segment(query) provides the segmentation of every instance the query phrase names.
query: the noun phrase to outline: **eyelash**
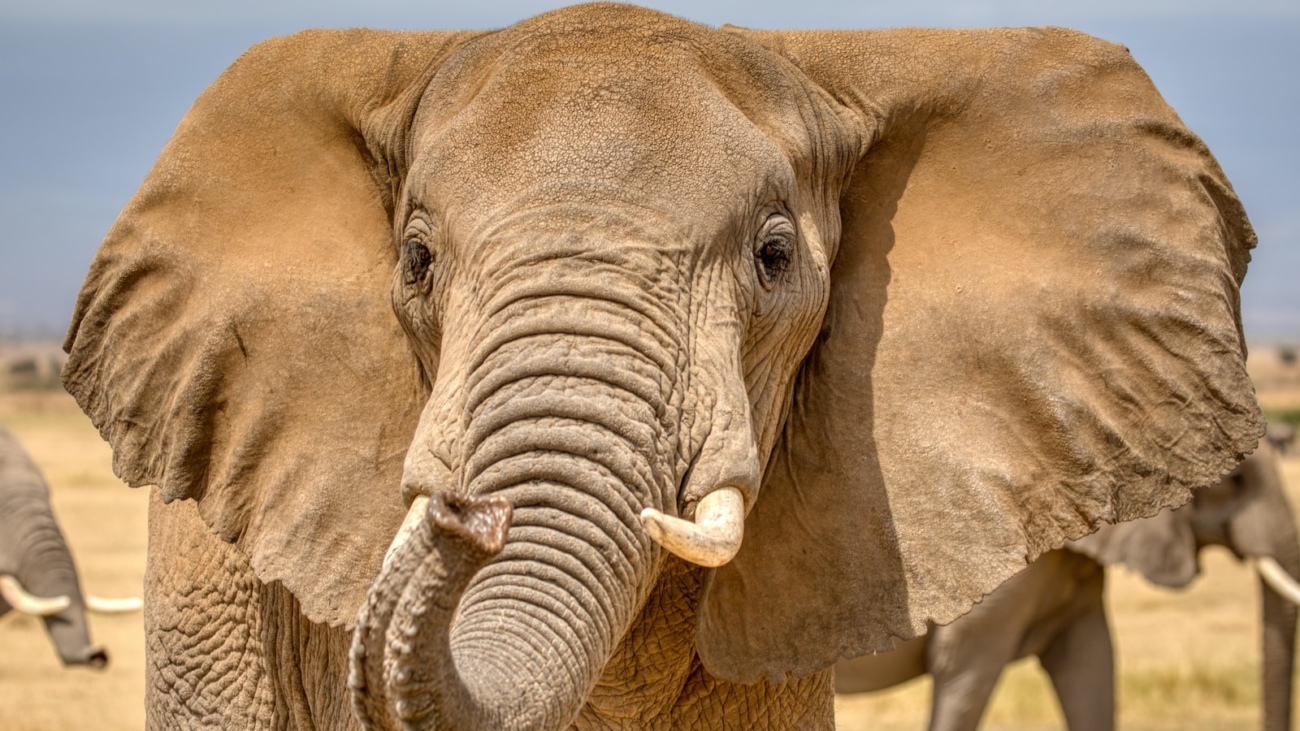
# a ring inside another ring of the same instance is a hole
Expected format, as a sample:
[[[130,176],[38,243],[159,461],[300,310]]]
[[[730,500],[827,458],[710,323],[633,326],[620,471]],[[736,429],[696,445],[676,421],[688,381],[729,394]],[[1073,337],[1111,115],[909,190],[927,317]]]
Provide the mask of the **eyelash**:
[[[770,280],[775,280],[787,269],[790,261],[790,245],[788,240],[782,237],[774,237],[766,239],[756,255],[766,277]]]
[[[405,267],[405,283],[409,286],[417,284],[424,280],[433,261],[432,253],[422,242],[415,240],[408,240],[405,245],[404,257]]]
[[[789,220],[780,214],[773,214],[764,222],[759,235],[760,244],[756,249],[754,254],[761,282],[765,288],[771,288],[789,267],[794,249],[793,239],[794,235],[793,226]]]

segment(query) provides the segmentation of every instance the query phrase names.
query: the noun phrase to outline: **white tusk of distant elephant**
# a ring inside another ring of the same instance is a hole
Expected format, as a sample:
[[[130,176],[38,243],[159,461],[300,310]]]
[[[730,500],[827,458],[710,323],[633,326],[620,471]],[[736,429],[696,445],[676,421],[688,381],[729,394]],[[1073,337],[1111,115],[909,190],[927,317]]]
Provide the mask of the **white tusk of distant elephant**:
[[[1293,603],[1300,605],[1300,584],[1282,567],[1271,556],[1260,556],[1255,561],[1255,567],[1264,582],[1277,593]]]
[[[138,597],[130,597],[117,599],[100,597],[88,594],[85,598],[87,609],[92,612],[109,614],[134,612],[142,609],[142,600]]]
[[[645,508],[639,516],[650,538],[670,552],[694,564],[709,567],[718,567],[733,559],[742,544],[745,512],[743,495],[737,488],[728,486],[713,491],[700,500],[696,509],[694,522],[668,516],[652,508]]]
[[[399,529],[385,554],[383,566],[387,567],[396,551],[409,537],[416,529],[424,518],[428,508],[429,497],[424,495],[418,495],[414,499]]]
[[[66,596],[51,597],[45,598],[33,596],[24,589],[15,577],[8,575],[0,575],[0,596],[17,611],[38,616],[47,616],[55,614],[67,608],[71,603],[70,597]]]

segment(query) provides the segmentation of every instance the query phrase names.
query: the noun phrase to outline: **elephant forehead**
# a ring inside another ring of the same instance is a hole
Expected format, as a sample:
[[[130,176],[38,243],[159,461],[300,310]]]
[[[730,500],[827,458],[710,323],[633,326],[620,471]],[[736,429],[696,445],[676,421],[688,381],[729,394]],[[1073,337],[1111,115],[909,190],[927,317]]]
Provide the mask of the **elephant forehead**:
[[[619,195],[646,205],[658,198],[675,206],[706,206],[709,201],[735,208],[738,195],[762,195],[791,170],[783,150],[729,97],[744,93],[732,79],[723,86],[691,34],[664,34],[657,25],[603,24],[583,30],[570,26],[485,41],[485,47],[469,49],[457,68],[433,80],[416,119],[416,163],[426,165],[425,175],[414,175],[413,194],[451,195],[473,211],[518,202],[520,195],[535,191],[549,198],[590,199]],[[440,181],[447,181],[446,191],[437,190]],[[699,33],[722,35],[704,27]],[[698,27],[674,21],[693,31]]]

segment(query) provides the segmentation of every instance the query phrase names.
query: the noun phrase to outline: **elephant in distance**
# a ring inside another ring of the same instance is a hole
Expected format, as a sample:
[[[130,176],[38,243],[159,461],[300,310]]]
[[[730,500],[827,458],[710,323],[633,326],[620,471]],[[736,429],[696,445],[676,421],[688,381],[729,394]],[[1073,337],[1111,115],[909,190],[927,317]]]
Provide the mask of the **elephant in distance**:
[[[97,668],[104,668],[109,660],[107,651],[90,642],[86,611],[120,612],[140,609],[139,599],[106,599],[83,593],[72,556],[52,510],[48,487],[38,468],[15,437],[7,430],[0,426],[0,616],[12,610],[41,617],[62,662],[66,665],[86,665]]]

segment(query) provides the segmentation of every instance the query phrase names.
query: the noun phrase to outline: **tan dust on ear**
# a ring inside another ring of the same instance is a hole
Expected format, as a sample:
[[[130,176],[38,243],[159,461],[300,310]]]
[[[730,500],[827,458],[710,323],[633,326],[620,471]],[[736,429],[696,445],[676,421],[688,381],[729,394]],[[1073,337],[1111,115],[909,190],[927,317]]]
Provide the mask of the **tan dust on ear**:
[[[1204,144],[1183,126],[1124,48],[1058,28],[966,31],[767,32],[750,34],[785,56],[859,119],[869,144],[840,203],[844,232],[833,270],[831,300],[821,334],[802,370],[783,438],[770,464],[738,557],[714,573],[700,612],[698,648],[707,669],[728,680],[796,677],[925,631],[926,621],[949,622],[1039,554],[1108,522],[1137,518],[1186,501],[1191,489],[1213,482],[1254,446],[1263,425],[1244,366],[1237,291],[1255,240],[1240,204]]]
[[[165,501],[193,498],[209,527],[244,550],[262,582],[280,581],[296,595],[309,619],[337,625],[351,622],[404,510],[398,493],[402,464],[424,396],[418,369],[390,305],[389,284],[396,258],[391,231],[394,166],[415,101],[432,66],[464,34],[355,31],[307,32],[266,42],[247,52],[199,98],[102,244],[83,286],[65,346],[70,355],[63,382],[114,448],[115,471],[131,485],[157,484]]]

